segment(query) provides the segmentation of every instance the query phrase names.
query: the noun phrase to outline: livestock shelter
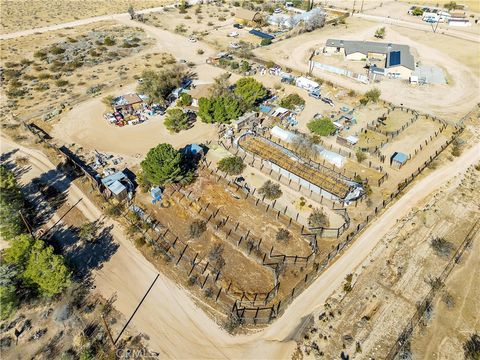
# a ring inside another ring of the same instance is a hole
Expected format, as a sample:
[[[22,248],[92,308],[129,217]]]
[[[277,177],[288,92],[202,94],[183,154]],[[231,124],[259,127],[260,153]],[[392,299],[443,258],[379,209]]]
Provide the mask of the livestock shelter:
[[[400,168],[408,161],[409,157],[409,156],[403,153],[399,152],[395,152],[392,156],[390,160],[390,164],[395,167]]]

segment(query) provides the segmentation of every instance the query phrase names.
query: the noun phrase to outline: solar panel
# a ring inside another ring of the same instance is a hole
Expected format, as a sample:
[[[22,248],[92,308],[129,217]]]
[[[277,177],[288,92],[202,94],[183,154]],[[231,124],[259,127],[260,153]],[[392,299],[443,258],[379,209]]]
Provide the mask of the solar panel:
[[[400,60],[401,56],[401,52],[399,51],[393,51],[389,53],[389,67],[393,66],[400,65],[401,61]]]

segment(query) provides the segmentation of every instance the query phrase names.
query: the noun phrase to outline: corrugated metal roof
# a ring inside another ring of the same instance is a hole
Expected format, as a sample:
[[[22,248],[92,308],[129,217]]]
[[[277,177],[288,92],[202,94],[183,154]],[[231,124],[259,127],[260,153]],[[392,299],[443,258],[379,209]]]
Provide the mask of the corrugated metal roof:
[[[393,161],[400,162],[398,163],[404,164],[408,159],[408,155],[405,154],[400,152],[396,152],[393,158]]]

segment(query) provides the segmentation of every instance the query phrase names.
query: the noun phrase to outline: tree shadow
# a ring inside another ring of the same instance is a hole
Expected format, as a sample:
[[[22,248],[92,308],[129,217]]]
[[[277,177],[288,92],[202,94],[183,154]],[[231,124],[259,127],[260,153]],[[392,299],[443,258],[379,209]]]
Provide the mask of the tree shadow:
[[[63,254],[68,264],[73,270],[74,280],[80,281],[84,281],[88,279],[93,271],[102,268],[104,262],[109,260],[119,247],[118,243],[115,242],[111,233],[113,225],[101,227],[96,237],[91,241],[84,241],[79,238],[79,228],[74,226],[65,226],[59,225],[51,234],[51,243],[57,251]]]

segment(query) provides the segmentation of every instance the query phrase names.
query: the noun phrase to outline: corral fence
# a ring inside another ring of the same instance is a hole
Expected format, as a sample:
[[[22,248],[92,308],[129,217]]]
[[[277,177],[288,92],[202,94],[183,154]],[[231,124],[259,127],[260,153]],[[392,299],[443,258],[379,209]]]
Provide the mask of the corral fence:
[[[463,130],[463,128],[459,128],[445,144],[428,159],[410,176],[400,183],[397,190],[390,194],[388,198],[382,201],[364,221],[356,226],[346,237],[343,241],[336,246],[324,259],[319,261],[315,258],[315,265],[314,270],[305,274],[305,278],[293,289],[289,295],[278,302],[274,307],[276,316],[280,316],[286,308],[295,298],[299,294],[315,280],[319,274],[326,270],[330,262],[346,248],[349,246],[354,239],[372,220],[376,218],[377,214],[389,205],[393,200],[397,198],[408,185],[434,160],[450,145]],[[238,317],[242,322],[249,323],[255,323],[255,312],[255,308],[242,308],[237,306],[232,309],[232,315]],[[265,318],[256,320],[265,322]]]
[[[474,237],[480,230],[480,221],[477,219],[462,243],[457,249],[455,253],[449,261],[440,275],[436,280],[436,283],[440,286],[433,286],[421,302],[417,305],[417,309],[404,328],[398,337],[396,341],[385,358],[387,360],[394,360],[405,345],[408,344],[410,338],[413,333],[415,327],[420,321],[423,318],[426,311],[431,308],[436,295],[443,289],[446,280],[454,268],[460,261],[463,254],[468,247],[472,244]]]

